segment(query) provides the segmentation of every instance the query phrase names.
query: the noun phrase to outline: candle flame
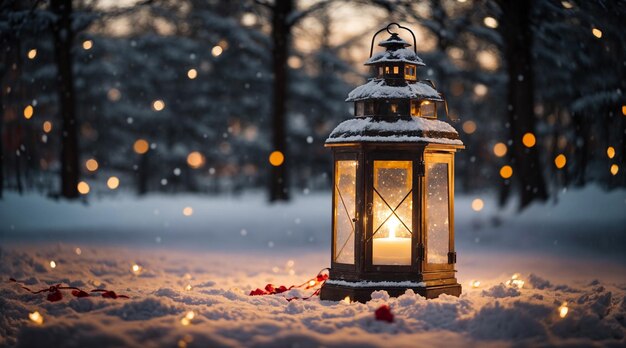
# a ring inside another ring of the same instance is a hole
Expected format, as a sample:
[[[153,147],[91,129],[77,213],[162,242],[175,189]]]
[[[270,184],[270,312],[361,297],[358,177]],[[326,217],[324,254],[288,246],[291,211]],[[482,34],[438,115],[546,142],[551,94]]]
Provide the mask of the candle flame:
[[[351,302],[351,300],[349,296],[347,296],[341,301],[347,304],[350,304]]]

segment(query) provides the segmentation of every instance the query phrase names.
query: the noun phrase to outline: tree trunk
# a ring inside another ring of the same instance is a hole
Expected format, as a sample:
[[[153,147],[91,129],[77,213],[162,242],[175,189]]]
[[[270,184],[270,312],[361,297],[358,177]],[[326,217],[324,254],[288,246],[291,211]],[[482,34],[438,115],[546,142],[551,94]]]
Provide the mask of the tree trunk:
[[[293,0],[285,0],[281,1],[276,1],[272,11],[272,31],[271,36],[273,45],[272,50],[274,79],[273,84],[272,123],[272,151],[279,151],[284,155],[285,161],[280,165],[271,167],[269,200],[272,202],[277,201],[285,201],[289,200],[288,183],[288,164],[290,159],[287,150],[286,120],[285,122],[288,75],[287,63],[289,39],[291,27],[287,21],[287,17],[291,12],[293,8]]]
[[[534,91],[532,61],[532,34],[530,22],[531,9],[534,1],[514,0],[499,0],[499,4],[502,11],[502,16],[499,22],[504,44],[504,56],[507,66],[508,80],[508,113],[510,134],[513,144],[509,156],[514,172],[513,180],[519,185],[520,193],[520,210],[535,200],[545,201],[547,197],[547,190],[542,167],[537,149],[538,145],[527,149],[522,143],[522,138],[525,133],[530,132],[536,135],[534,109]]]
[[[75,96],[73,82],[72,60],[71,51],[73,39],[73,33],[71,25],[72,4],[70,0],[51,0],[50,9],[58,16],[53,28],[54,38],[54,51],[58,77],[59,105],[62,120],[61,139],[61,196],[72,199],[79,196],[77,186],[79,179],[79,156],[77,126],[75,111]]]

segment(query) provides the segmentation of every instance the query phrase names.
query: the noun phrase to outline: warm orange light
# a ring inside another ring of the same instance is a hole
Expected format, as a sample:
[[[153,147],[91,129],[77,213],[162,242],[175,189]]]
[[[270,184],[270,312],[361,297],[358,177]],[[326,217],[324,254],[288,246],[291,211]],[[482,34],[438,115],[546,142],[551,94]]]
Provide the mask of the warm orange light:
[[[470,282],[470,286],[473,288],[479,288],[481,283],[480,281],[476,280],[471,280]]]
[[[625,117],[626,115],[626,105],[623,105],[622,108],[622,113]]]
[[[565,318],[569,311],[567,304],[567,302],[563,302],[562,306],[557,310],[559,310],[559,314],[560,318]]]
[[[34,113],[34,109],[32,105],[28,105],[24,108],[23,113],[24,117],[27,119],[33,118],[32,117]]]
[[[615,154],[615,149],[611,146],[610,145],[607,149],[607,155],[610,159],[614,158]]]
[[[56,268],[57,265],[55,261],[53,261],[53,260],[49,262],[51,268],[54,268],[52,269]]]
[[[112,88],[108,90],[107,95],[107,96],[109,100],[114,102],[117,101],[121,98],[121,92],[116,88]]]
[[[506,145],[503,143],[498,143],[494,145],[493,150],[494,154],[498,157],[502,157],[506,155],[507,151],[508,150]]]
[[[482,84],[476,84],[474,87],[474,92],[477,96],[481,97],[485,96],[488,92],[488,88],[486,85]]]
[[[92,158],[86,161],[85,165],[87,169],[88,170],[92,172],[97,170],[99,166],[98,161]]]
[[[610,168],[610,171],[613,176],[617,175],[617,174],[619,171],[619,166],[616,164],[612,164]]]
[[[509,179],[513,174],[513,170],[511,166],[507,165],[501,167],[500,172],[501,177],[505,179]]]
[[[463,130],[466,134],[472,134],[476,131],[477,127],[476,123],[473,121],[469,120],[465,122],[464,122],[462,126]]]
[[[205,159],[204,155],[197,151],[192,151],[194,152],[189,153],[187,157],[187,163],[191,168],[196,169],[201,168],[205,163]]]
[[[91,40],[85,40],[82,44],[82,46],[84,50],[88,50],[92,48],[93,46],[93,41]]]
[[[193,208],[188,206],[183,209],[183,215],[186,216],[191,216],[193,213]]]
[[[139,274],[141,272],[142,268],[142,267],[137,264],[133,264],[135,265],[132,265],[131,269],[134,274]]]
[[[195,79],[197,76],[197,70],[192,68],[188,70],[187,75],[189,79]]]
[[[482,199],[478,198],[477,198],[473,200],[471,206],[474,211],[481,211],[484,207],[484,203]]]
[[[601,38],[603,34],[601,30],[597,28],[593,28],[592,30],[592,34],[597,38]]]
[[[570,9],[573,8],[573,4],[571,2],[567,1],[561,1],[562,6],[566,9]]]
[[[223,48],[219,46],[214,46],[211,51],[212,55],[215,57],[217,57],[221,55],[223,51]]]
[[[525,147],[532,148],[536,143],[536,139],[534,135],[534,134],[529,132],[524,134],[522,140],[523,143]]]
[[[37,49],[32,49],[28,51],[27,56],[28,58],[32,60],[33,59],[37,56]]]
[[[43,324],[43,316],[37,311],[31,313],[30,312],[28,316],[30,320],[39,325]]]
[[[490,28],[497,28],[498,26],[498,22],[495,18],[491,17],[485,17],[483,21],[485,25],[486,26]]]
[[[107,185],[109,189],[114,190],[118,188],[120,183],[119,178],[118,178],[115,176],[111,176],[107,181]]]
[[[89,193],[90,189],[89,185],[86,182],[82,181],[78,183],[77,188],[80,194],[81,194],[85,195]]]
[[[52,128],[52,123],[49,121],[45,121],[42,127],[44,132],[47,133],[51,132]]]
[[[566,161],[566,156],[562,154],[559,154],[554,160],[555,165],[558,169],[562,169],[566,164],[567,160]]]
[[[153,109],[156,111],[160,111],[164,109],[165,108],[165,104],[163,100],[155,100],[152,105]]]
[[[149,149],[149,145],[147,141],[143,139],[140,139],[136,140],[133,146],[134,151],[138,154],[145,154]]]
[[[284,161],[284,156],[282,152],[278,151],[274,151],[270,154],[269,159],[269,161],[271,165],[276,167],[282,165]]]

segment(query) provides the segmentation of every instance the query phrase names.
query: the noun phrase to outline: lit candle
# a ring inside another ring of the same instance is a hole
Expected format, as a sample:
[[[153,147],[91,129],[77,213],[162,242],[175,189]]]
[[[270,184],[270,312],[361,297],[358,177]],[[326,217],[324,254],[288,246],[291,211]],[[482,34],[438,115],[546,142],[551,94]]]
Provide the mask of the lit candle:
[[[373,265],[411,265],[411,238],[395,237],[395,230],[398,223],[398,219],[394,218],[387,222],[389,233],[387,238],[373,238]]]

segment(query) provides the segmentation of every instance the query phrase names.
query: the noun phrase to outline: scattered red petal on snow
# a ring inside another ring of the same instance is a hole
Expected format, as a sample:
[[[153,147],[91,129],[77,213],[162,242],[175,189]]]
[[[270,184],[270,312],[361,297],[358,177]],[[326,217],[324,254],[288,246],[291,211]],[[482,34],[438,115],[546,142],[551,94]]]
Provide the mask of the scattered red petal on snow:
[[[265,290],[269,293],[271,293],[269,294],[275,293],[275,289],[273,285],[272,284],[268,284],[265,286]]]
[[[264,295],[267,293],[263,290],[259,288],[258,288],[255,290],[251,291],[249,295],[251,296]]]
[[[84,297],[89,297],[90,295],[86,292],[82,290],[74,290],[71,292],[73,296],[81,298]]]
[[[47,297],[47,300],[51,302],[55,302],[60,301],[63,297],[62,293],[60,291],[56,290],[49,293]]]
[[[327,275],[329,274],[318,274],[316,278],[317,280],[317,282],[321,282],[327,280],[329,276]]]
[[[386,305],[381,305],[375,312],[375,319],[381,321],[386,321],[390,323],[392,323],[394,319],[394,315],[392,314],[389,306],[385,304]]]
[[[113,291],[105,291],[102,293],[102,297],[104,298],[108,298],[117,299],[118,297],[118,295]]]
[[[286,286],[282,285],[280,287],[273,289],[275,290],[274,293],[276,293],[276,294],[285,292],[289,289]]]

